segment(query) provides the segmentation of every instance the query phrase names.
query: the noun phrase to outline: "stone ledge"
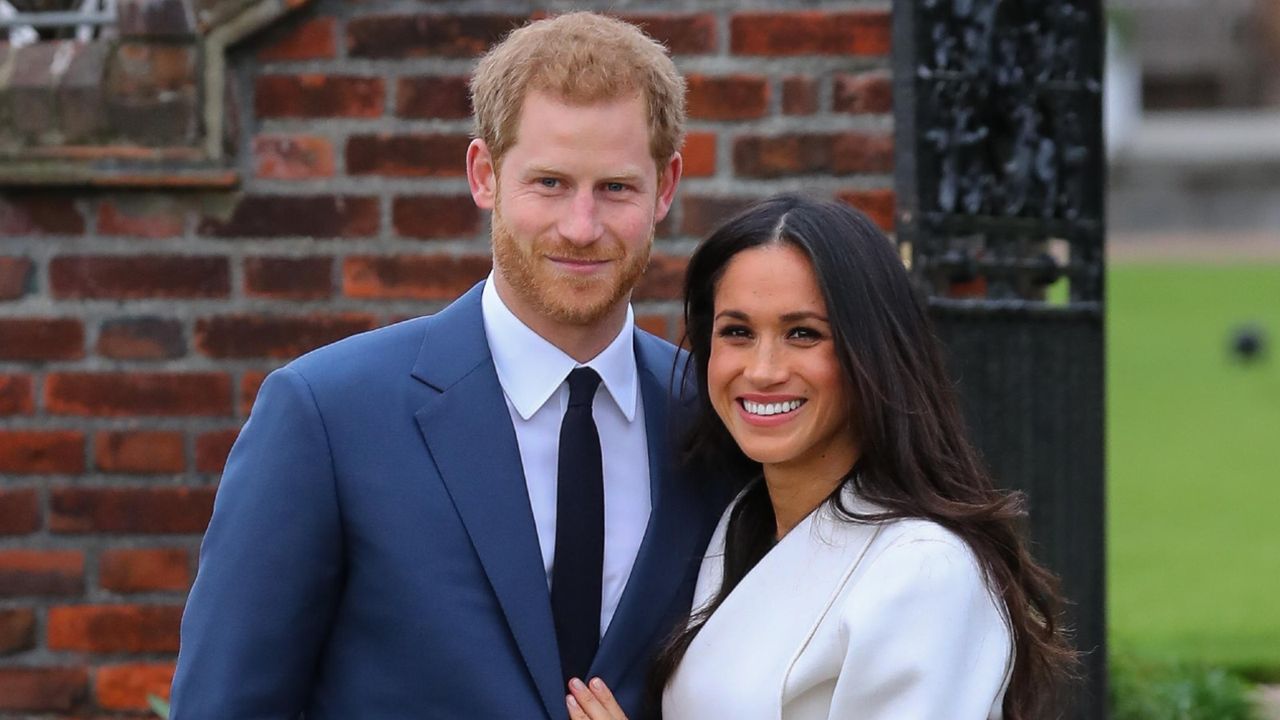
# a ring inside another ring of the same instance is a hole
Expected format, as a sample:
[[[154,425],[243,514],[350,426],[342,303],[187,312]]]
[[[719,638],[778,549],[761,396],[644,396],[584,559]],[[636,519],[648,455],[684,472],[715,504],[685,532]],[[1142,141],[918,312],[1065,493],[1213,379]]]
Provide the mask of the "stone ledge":
[[[226,103],[225,52],[230,46],[306,4],[310,0],[123,0],[120,7],[119,38],[86,42],[50,41],[17,48],[0,42],[0,186],[225,187],[237,185],[240,175],[226,158],[228,148],[236,146],[235,126],[223,116]]]

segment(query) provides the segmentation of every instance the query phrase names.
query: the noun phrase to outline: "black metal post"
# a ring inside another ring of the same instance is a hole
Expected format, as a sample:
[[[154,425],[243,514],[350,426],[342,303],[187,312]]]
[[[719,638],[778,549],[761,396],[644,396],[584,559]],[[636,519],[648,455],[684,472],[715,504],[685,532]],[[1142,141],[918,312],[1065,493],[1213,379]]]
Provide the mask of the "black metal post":
[[[1063,717],[1093,720],[1107,717],[1104,567],[1104,375],[1103,334],[1105,158],[1101,126],[1101,88],[1104,24],[1101,0],[906,0],[894,3],[894,62],[898,239],[909,251],[912,273],[928,297],[977,442],[999,482],[1028,493],[1036,554],[1062,577],[1077,647],[1085,653],[1085,680]]]

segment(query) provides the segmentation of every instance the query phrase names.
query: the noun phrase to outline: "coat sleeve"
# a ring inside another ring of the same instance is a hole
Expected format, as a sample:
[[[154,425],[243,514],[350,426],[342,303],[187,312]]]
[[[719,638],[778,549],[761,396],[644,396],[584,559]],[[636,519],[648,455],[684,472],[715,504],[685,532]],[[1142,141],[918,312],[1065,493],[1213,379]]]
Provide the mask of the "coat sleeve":
[[[900,720],[904,718],[948,718],[954,720],[985,720],[998,718],[1013,648],[1001,606],[990,593],[971,550],[958,538],[898,538],[874,559],[840,609],[841,632],[848,638],[834,693],[830,717],[869,720]]]
[[[305,378],[286,367],[271,374],[264,383],[251,414],[229,456],[202,546],[198,571],[182,618],[180,651],[172,691],[170,716],[173,720],[296,719],[304,709],[320,653],[330,626],[342,578],[342,529],[329,444],[324,423]]]

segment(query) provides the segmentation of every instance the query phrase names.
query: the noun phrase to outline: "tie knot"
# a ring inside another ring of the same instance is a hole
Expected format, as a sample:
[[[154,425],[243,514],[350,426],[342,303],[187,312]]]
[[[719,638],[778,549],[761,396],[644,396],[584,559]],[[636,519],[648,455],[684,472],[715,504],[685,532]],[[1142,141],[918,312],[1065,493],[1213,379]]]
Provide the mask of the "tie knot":
[[[588,367],[580,367],[571,371],[568,377],[568,382],[570,390],[569,407],[585,405],[591,405],[595,392],[601,381],[600,376],[592,369]]]

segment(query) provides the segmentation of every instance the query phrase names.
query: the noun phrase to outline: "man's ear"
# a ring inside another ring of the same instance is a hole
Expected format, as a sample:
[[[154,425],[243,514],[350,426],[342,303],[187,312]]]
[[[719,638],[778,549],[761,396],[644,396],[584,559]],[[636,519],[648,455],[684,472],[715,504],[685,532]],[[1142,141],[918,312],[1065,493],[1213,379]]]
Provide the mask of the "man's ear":
[[[472,140],[468,147],[466,157],[466,170],[471,194],[476,205],[482,209],[490,209],[494,208],[497,189],[497,175],[491,154],[486,144],[482,139],[477,138]]]
[[[662,221],[667,215],[674,200],[676,189],[682,176],[683,162],[682,155],[677,151],[664,167],[660,168],[654,220],[655,224]]]

